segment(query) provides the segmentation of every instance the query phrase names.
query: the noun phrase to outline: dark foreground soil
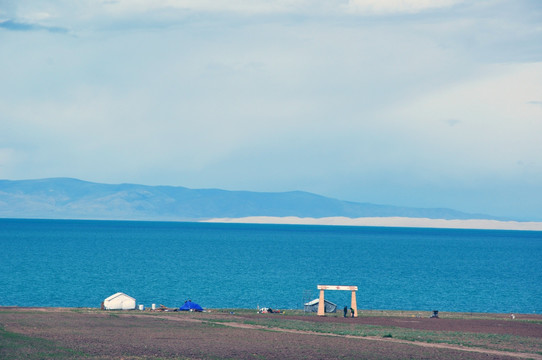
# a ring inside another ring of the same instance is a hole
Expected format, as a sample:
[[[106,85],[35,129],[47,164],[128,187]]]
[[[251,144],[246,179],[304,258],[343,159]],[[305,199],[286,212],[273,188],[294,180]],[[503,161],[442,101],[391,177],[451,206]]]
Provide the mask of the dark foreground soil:
[[[361,316],[355,319],[336,317],[303,316],[272,314],[268,315],[243,313],[237,314],[217,311],[209,313],[181,313],[173,312],[151,313],[134,311],[128,312],[108,312],[91,309],[62,309],[0,308],[0,328],[3,332],[3,340],[0,344],[0,359],[38,358],[142,359],[381,359],[516,359],[523,358],[542,359],[542,348],[526,354],[518,342],[518,348],[494,350],[477,347],[469,348],[456,345],[406,341],[392,339],[321,333],[303,330],[293,330],[265,327],[253,324],[250,320],[284,319],[291,323],[340,325],[344,323],[431,331],[435,333],[456,332],[471,334],[502,334],[504,339],[519,337],[525,342],[534,341],[537,345],[542,337],[542,317],[533,316],[530,321],[493,318],[489,319],[434,319],[393,316]],[[34,341],[44,339],[46,343]]]
[[[361,316],[355,319],[348,318],[344,319],[339,317],[335,318],[319,317],[293,316],[289,318],[313,322],[323,322],[356,323],[379,326],[389,326],[420,330],[445,331],[480,333],[505,334],[519,336],[524,336],[542,338],[542,324],[536,323],[536,319],[542,323],[542,316],[532,316],[528,317],[524,315],[523,319],[527,321],[520,321],[520,315],[515,319],[519,321],[512,321],[508,318],[498,319],[467,319],[441,318],[437,319],[425,318],[378,316],[365,317]],[[528,319],[535,320],[528,323]]]

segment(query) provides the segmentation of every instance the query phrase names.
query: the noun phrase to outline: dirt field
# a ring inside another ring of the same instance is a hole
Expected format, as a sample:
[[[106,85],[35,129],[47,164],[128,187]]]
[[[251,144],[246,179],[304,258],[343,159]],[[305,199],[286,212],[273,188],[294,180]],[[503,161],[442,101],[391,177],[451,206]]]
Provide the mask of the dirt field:
[[[439,320],[396,312],[388,314],[362,313],[355,319],[332,316],[320,317],[294,312],[283,314],[257,314],[253,311],[215,311],[203,313],[169,312],[109,312],[93,309],[25,308],[0,308],[0,359],[41,359],[45,358],[70,359],[80,358],[101,359],[359,359],[542,359],[542,316],[519,315],[513,320],[506,315],[479,315],[443,314]]]

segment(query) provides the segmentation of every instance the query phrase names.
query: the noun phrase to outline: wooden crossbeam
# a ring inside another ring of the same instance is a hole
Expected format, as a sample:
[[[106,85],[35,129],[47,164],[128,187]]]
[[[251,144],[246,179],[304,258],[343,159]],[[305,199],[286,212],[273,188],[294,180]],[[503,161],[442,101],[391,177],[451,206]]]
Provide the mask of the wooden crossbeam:
[[[345,286],[327,285],[318,285],[317,288],[319,290],[338,290],[357,291],[359,287],[355,286]]]

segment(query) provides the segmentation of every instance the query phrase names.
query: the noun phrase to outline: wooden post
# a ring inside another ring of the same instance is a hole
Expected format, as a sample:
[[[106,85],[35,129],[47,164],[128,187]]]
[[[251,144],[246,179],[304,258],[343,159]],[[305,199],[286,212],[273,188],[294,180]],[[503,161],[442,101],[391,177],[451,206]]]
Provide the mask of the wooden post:
[[[324,316],[325,314],[325,310],[324,293],[324,289],[320,289],[318,311],[317,315],[320,316]]]
[[[352,290],[351,301],[351,307],[354,311],[354,317],[358,317],[357,306],[356,295],[356,291],[354,290]]]

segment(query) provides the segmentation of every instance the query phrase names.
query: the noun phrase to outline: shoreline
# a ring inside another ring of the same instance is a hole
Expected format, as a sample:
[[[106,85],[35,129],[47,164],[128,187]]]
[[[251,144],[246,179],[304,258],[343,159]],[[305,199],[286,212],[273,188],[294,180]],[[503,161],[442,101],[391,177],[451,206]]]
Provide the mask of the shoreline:
[[[103,313],[124,313],[128,314],[145,313],[194,313],[189,311],[173,311],[179,307],[169,307],[167,311],[157,309],[153,310],[149,307],[145,306],[144,310],[135,309],[123,310],[107,310],[96,307],[81,306],[77,307],[61,306],[29,306],[7,305],[0,305],[0,311],[12,310],[45,312],[49,311],[53,312],[74,311],[83,311]],[[440,317],[452,318],[456,317],[463,318],[493,318],[518,320],[535,319],[542,322],[542,313],[536,313],[508,312],[504,313],[500,312],[495,313],[489,312],[453,311],[439,311]],[[408,310],[386,309],[368,309],[358,308],[358,314],[371,317],[375,316],[394,317],[412,317],[415,315],[425,315],[421,318],[428,318],[434,311],[424,310]],[[219,313],[223,312],[228,313],[234,312],[243,313],[258,313],[256,308],[204,308],[203,313]],[[313,312],[306,312],[302,309],[282,309],[279,315],[290,314],[288,315],[303,314],[306,316],[318,316]],[[342,317],[342,312],[338,309],[336,313],[326,313],[325,317]],[[514,317],[510,317],[513,313]]]
[[[229,223],[252,224],[270,224],[293,225],[314,225],[337,226],[356,226],[379,227],[401,227],[424,228],[459,229],[488,230],[506,230],[529,231],[542,231],[542,222],[531,222],[505,221],[482,219],[468,219],[464,220],[456,219],[451,220],[443,219],[416,218],[400,217],[362,217],[358,218],[338,217],[328,217],[318,218],[290,216],[286,217],[258,216],[250,216],[252,217],[230,218],[215,218],[199,221],[210,223]]]

